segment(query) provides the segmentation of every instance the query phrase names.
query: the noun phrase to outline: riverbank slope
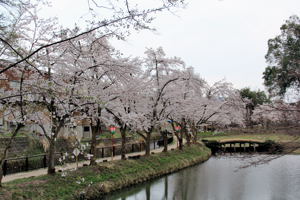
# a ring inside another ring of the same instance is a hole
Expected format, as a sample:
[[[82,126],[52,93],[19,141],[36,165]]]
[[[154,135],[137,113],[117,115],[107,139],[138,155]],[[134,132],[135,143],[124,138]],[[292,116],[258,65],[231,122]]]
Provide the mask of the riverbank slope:
[[[200,145],[194,145],[190,147],[185,147],[183,151],[176,150],[165,153],[154,154],[148,157],[142,157],[136,160],[117,161],[102,163],[92,167],[93,166],[83,167],[76,171],[69,171],[63,176],[59,173],[53,176],[43,176],[17,180],[4,184],[4,187],[0,191],[0,199],[30,199],[34,200],[43,199],[92,199],[99,198],[104,195],[113,191],[149,180],[163,175],[168,174],[193,165],[203,162],[209,158],[211,154],[210,150],[204,146]]]

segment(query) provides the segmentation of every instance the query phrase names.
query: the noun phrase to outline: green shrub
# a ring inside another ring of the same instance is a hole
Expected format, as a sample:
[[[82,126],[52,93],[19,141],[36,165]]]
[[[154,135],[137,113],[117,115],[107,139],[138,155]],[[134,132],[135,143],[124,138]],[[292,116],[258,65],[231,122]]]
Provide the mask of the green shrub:
[[[271,140],[266,140],[262,145],[261,143],[261,147],[267,151],[271,153],[279,153],[283,152],[283,146]]]

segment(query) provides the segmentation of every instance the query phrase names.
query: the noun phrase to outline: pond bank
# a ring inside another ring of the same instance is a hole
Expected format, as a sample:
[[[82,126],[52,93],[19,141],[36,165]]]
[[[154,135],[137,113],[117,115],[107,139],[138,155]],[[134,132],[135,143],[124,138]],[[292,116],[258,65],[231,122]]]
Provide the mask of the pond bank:
[[[136,160],[117,161],[102,163],[97,166],[91,167],[84,167],[76,171],[68,172],[64,177],[59,174],[52,176],[43,176],[32,178],[18,180],[5,184],[4,188],[0,189],[0,198],[3,199],[84,199],[91,199],[100,198],[104,195],[125,187],[140,183],[148,180],[168,174],[193,165],[206,161],[211,156],[211,151],[206,147],[199,145],[194,145],[190,147],[186,147],[183,151],[176,150],[152,155],[148,157],[142,157]]]

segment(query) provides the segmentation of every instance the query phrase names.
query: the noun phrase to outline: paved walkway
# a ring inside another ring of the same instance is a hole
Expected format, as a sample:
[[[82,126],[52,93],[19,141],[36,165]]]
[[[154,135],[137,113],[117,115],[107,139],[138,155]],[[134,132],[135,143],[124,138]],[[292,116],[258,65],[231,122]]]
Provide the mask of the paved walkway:
[[[32,177],[39,176],[47,174],[47,168],[41,168],[43,169],[34,170],[26,172],[17,173],[9,175],[4,176],[2,182],[7,182],[18,179]],[[63,166],[56,166],[56,170],[58,170],[61,168],[63,168],[65,170],[76,169],[76,163],[70,163]],[[173,148],[177,148],[177,140],[175,139],[173,144],[169,145],[168,146],[168,150],[172,149]],[[127,156],[144,155],[144,151],[140,152],[138,152],[126,154]],[[106,158],[97,159],[97,161],[95,161],[99,163],[104,161],[103,160],[111,161],[111,157],[104,157]],[[78,163],[78,167],[82,167],[85,164],[89,164],[89,161],[82,161]],[[163,148],[156,148],[158,149],[150,150],[152,151],[150,152],[159,153],[161,152]],[[122,156],[118,155],[113,158],[113,160],[120,160]]]

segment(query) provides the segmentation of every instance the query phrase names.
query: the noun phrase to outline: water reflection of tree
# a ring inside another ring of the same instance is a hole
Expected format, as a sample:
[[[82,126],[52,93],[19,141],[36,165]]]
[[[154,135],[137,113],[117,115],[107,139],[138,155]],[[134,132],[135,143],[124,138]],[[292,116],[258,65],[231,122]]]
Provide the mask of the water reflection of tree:
[[[296,163],[296,159],[292,160],[287,157],[285,157],[280,160],[276,160],[277,164],[278,168],[272,168],[272,172],[270,169],[271,176],[270,174],[270,185],[275,185],[276,191],[270,191],[270,195],[272,198],[270,199],[299,199],[300,195],[299,187],[300,179],[298,182],[297,179],[291,179],[291,175],[292,175],[291,171],[296,171],[296,173],[299,166],[299,161],[297,162]],[[298,191],[298,195],[295,195],[295,191],[293,190]],[[297,176],[297,172],[295,175]]]
[[[164,187],[165,185],[164,189],[165,187],[164,194],[164,199],[167,200],[168,198],[168,176],[165,176],[164,181]]]
[[[151,184],[147,184],[145,190],[146,196],[146,200],[150,200],[151,198]]]
[[[177,175],[172,176],[172,185],[176,186],[174,188],[174,189],[171,200],[172,199],[175,200],[182,200],[195,199],[196,196],[195,195],[197,192],[198,180],[198,176],[194,174],[192,170],[191,169],[187,169],[183,171],[176,174]]]
[[[235,173],[236,172],[242,169],[251,167],[255,167],[260,165],[264,165],[269,163],[272,161],[282,157],[286,155],[286,154],[248,154],[242,154],[240,155],[233,155],[233,157],[237,159],[242,163],[235,169]]]

